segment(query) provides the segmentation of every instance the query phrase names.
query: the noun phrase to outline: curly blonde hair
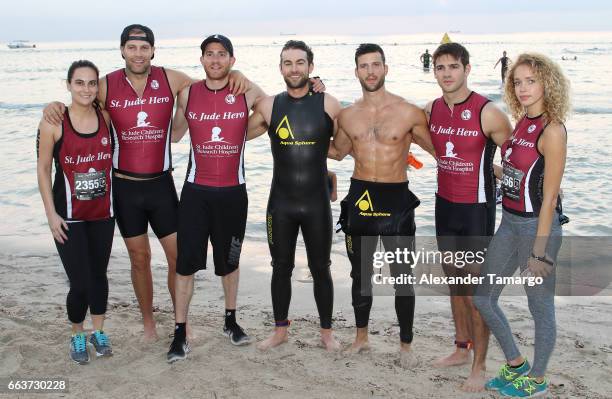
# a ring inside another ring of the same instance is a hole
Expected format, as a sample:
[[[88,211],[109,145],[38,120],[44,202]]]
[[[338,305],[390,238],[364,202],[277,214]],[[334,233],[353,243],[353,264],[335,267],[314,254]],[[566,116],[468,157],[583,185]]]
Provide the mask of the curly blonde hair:
[[[517,67],[523,65],[528,65],[534,72],[538,81],[542,82],[544,89],[544,115],[548,122],[553,122],[562,123],[566,121],[570,111],[570,103],[569,92],[570,86],[569,81],[563,73],[559,65],[546,56],[536,53],[524,53],[519,55],[506,74],[504,93],[504,99],[514,119],[518,121],[525,115],[526,111],[519,101],[515,93],[514,82],[514,74]]]

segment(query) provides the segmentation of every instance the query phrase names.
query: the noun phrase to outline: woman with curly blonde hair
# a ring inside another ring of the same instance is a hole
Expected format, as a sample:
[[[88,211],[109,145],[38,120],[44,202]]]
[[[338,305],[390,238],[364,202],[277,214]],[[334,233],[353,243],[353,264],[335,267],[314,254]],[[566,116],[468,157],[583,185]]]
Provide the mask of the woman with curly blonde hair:
[[[520,101],[519,97],[515,91],[515,87],[514,76],[518,67],[523,66],[529,66],[533,72],[536,78],[543,86],[545,96],[543,98],[543,112],[547,115],[547,119],[551,122],[563,123],[566,119],[570,111],[569,90],[569,82],[563,74],[559,66],[547,57],[536,53],[525,53],[520,55],[508,72],[505,87],[504,99],[513,118],[518,122],[527,112],[525,107]]]
[[[511,137],[502,147],[503,178],[502,182],[503,202],[502,221],[488,248],[482,275],[494,275],[494,279],[485,279],[475,292],[474,303],[499,343],[507,360],[496,377],[488,381],[485,388],[498,391],[505,396],[528,398],[545,395],[548,387],[545,371],[555,345],[556,329],[554,299],[556,257],[561,244],[561,205],[559,194],[566,158],[567,135],[564,124],[569,112],[569,83],[558,66],[546,56],[529,53],[520,55],[508,72],[505,87],[505,100],[517,124]],[[532,366],[520,353],[507,320],[497,302],[506,282],[521,267],[521,276],[510,281],[523,284],[527,294],[529,308],[535,323],[535,349]]]

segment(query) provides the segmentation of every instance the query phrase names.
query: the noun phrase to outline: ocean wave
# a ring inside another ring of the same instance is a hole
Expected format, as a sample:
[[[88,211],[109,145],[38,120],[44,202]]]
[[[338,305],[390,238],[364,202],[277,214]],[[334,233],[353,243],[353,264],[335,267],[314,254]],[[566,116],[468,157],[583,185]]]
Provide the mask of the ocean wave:
[[[97,47],[88,48],[84,47],[74,48],[37,48],[35,51],[38,53],[55,53],[53,54],[62,53],[78,53],[89,52],[87,53],[94,52],[106,52],[118,49],[115,47]]]
[[[493,102],[497,102],[502,100],[502,93],[483,93],[481,94]]]
[[[6,69],[1,72],[3,72],[8,74],[23,73],[35,73],[56,72],[60,72],[64,73],[66,69],[67,68],[50,68],[47,67],[43,68],[28,68]]]
[[[586,51],[592,53],[604,53],[608,51],[610,49],[598,47],[593,47],[585,50]]]
[[[585,49],[579,50],[574,50],[566,48],[563,49],[563,53],[566,54],[596,54],[605,53],[609,52],[610,48],[604,48],[594,47],[592,48]]]
[[[47,104],[43,103],[37,104],[17,104],[0,102],[0,109],[13,110],[34,109],[43,109]]]
[[[612,108],[600,107],[573,107],[573,112],[577,114],[594,114],[599,115],[612,114]]]

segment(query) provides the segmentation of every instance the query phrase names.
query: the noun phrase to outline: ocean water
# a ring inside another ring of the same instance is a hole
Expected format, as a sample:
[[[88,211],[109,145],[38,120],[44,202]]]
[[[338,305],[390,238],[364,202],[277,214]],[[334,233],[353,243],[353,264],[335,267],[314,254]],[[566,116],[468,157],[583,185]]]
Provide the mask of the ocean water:
[[[463,43],[471,53],[472,72],[469,78],[470,88],[487,96],[503,109],[499,66],[494,71],[493,66],[504,49],[512,59],[522,51],[539,51],[558,61],[571,81],[573,113],[568,122],[568,158],[563,184],[565,213],[572,219],[565,231],[567,235],[612,236],[612,228],[608,218],[612,193],[609,183],[612,179],[612,147],[608,142],[612,132],[612,88],[606,71],[612,63],[612,33],[538,33],[505,35],[451,35],[451,39]],[[63,80],[72,60],[89,59],[96,63],[103,74],[124,66],[116,41],[101,42],[39,43],[36,49],[10,50],[3,44],[0,48],[0,107],[1,133],[0,203],[1,209],[0,238],[12,240],[51,240],[36,181],[35,139],[37,126],[43,106],[53,100],[70,101]],[[441,95],[432,73],[425,73],[419,66],[419,56],[426,48],[432,53],[442,35],[422,35],[374,37],[300,37],[312,46],[315,56],[315,74],[324,77],[328,92],[344,103],[350,103],[362,94],[354,73],[354,50],[360,42],[380,43],[385,50],[389,67],[387,89],[420,106]],[[266,135],[247,143],[245,158],[249,204],[247,240],[265,245],[265,212],[272,172],[272,160]],[[280,48],[288,37],[243,37],[234,39],[236,67],[270,94],[282,91],[284,84],[278,70]],[[416,210],[417,235],[434,235],[435,161],[418,148],[413,152],[426,166],[409,174],[411,189],[421,198],[421,206]],[[158,41],[154,64],[180,70],[196,78],[204,77],[199,60],[199,38]],[[178,191],[182,187],[188,160],[188,137],[173,146],[174,177]],[[354,162],[348,158],[340,162],[328,160],[328,167],[338,174],[339,199],[346,195]],[[344,253],[343,235],[334,235],[333,252]],[[339,201],[331,206],[336,221],[339,211]],[[561,61],[563,57],[578,57],[575,61]]]

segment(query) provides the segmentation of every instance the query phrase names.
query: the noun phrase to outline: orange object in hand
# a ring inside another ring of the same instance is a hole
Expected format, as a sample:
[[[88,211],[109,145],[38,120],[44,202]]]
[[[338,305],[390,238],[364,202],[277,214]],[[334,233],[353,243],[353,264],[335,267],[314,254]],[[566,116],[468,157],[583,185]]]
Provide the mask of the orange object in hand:
[[[412,153],[410,151],[406,160],[406,164],[411,166],[415,168],[416,169],[420,169],[423,167],[423,163],[414,157]]]

